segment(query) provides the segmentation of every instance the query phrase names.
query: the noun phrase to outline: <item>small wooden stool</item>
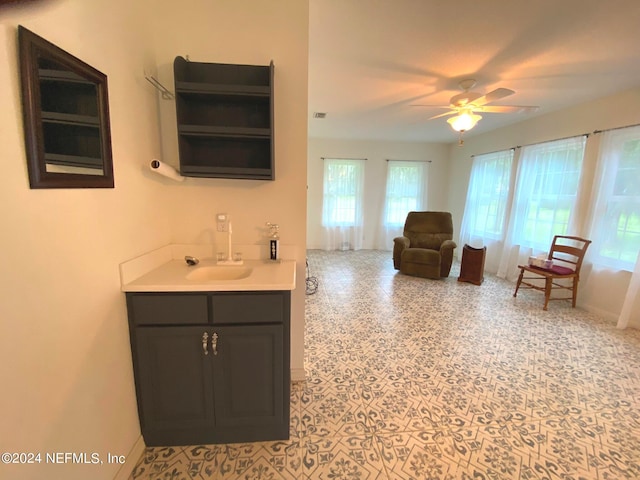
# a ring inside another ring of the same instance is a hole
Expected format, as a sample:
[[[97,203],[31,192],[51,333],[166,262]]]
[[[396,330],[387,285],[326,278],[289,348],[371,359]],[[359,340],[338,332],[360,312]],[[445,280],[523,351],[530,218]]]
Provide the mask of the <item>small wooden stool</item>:
[[[474,248],[465,243],[463,250],[460,271],[460,276],[458,277],[458,281],[472,283],[480,286],[484,279],[483,275],[484,269],[486,250],[486,246],[481,248]]]

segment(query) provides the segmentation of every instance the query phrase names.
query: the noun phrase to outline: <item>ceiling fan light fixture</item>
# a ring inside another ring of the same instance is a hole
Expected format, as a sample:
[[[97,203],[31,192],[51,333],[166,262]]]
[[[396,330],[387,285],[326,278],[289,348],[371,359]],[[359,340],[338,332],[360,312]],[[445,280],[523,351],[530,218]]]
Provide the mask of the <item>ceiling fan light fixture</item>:
[[[457,115],[448,119],[447,121],[455,131],[459,132],[463,132],[467,131],[471,129],[476,125],[478,121],[482,119],[482,116],[469,112],[463,111]]]

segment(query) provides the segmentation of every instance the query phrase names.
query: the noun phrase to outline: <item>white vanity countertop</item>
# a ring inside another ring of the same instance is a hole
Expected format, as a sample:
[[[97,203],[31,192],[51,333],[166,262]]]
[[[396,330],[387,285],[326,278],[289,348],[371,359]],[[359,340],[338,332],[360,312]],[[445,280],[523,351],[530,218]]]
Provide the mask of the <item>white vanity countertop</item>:
[[[197,266],[188,266],[183,258],[181,248],[177,249],[172,246],[168,246],[124,263],[120,265],[121,279],[121,290],[125,292],[162,292],[211,291],[246,291],[291,290],[295,289],[296,275],[296,262],[292,260],[271,261],[267,260],[244,260],[242,265],[216,266],[216,260],[209,258],[201,258]],[[217,279],[207,279],[206,269],[223,269],[232,278],[236,272],[244,273],[243,278]],[[186,276],[197,277],[205,279],[190,279]]]

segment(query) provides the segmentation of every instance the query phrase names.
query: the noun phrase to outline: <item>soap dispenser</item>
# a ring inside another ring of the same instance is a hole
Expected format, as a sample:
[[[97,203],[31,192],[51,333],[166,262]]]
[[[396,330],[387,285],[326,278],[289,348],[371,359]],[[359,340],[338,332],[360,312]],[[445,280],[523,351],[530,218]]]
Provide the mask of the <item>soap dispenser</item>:
[[[279,244],[279,225],[268,222],[266,224],[269,228],[269,240],[270,244],[269,246],[270,256],[270,260],[275,261],[280,259]]]

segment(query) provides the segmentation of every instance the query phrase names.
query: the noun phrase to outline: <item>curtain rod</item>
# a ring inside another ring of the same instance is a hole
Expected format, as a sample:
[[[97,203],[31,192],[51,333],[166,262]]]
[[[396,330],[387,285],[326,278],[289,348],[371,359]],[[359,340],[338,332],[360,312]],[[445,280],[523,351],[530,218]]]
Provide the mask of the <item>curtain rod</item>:
[[[597,134],[617,130],[629,128],[636,127],[640,126],[640,123],[633,124],[605,129],[594,130],[591,134]],[[529,144],[522,146],[527,146],[536,145],[541,143],[545,143],[558,140],[562,140],[572,138],[580,135],[573,135],[570,136],[548,141]],[[500,150],[478,154],[471,154],[471,159],[477,155],[485,155],[504,151],[509,149]],[[515,151],[515,148],[521,148],[520,144],[519,146],[510,148]],[[586,133],[582,136],[589,137],[590,133]]]
[[[636,127],[640,126],[640,123],[637,123],[637,124],[615,127],[607,129],[598,130],[594,130],[592,134],[597,134],[605,132],[623,129],[628,128]]]
[[[327,159],[332,160],[352,160],[365,161],[369,159],[365,158],[356,158],[338,157],[320,157],[322,161]]]
[[[504,149],[488,152],[486,152],[479,154],[472,154],[471,157],[472,158],[479,155],[487,155],[491,154],[504,152],[509,150],[511,151],[515,151],[515,147],[512,147]]]
[[[472,154],[471,157],[472,158],[478,155],[483,155],[500,152],[508,150],[514,150],[529,146],[539,145],[552,142],[570,139],[582,136],[587,138],[591,135],[588,133],[582,133],[584,134],[573,135],[545,141],[537,142],[532,143],[523,145],[518,145],[515,147],[511,147],[506,149],[489,152],[478,154]]]
[[[580,134],[563,137],[539,142],[529,143],[531,144],[519,145],[514,148],[522,148],[522,147],[538,145],[564,140],[570,139],[582,136],[583,137],[588,138],[590,135],[590,133],[582,133],[584,134]]]
[[[402,162],[409,162],[426,163],[432,163],[432,161],[430,160],[406,160],[390,159],[386,159],[387,162],[395,161]]]

